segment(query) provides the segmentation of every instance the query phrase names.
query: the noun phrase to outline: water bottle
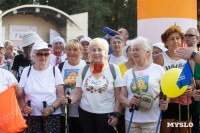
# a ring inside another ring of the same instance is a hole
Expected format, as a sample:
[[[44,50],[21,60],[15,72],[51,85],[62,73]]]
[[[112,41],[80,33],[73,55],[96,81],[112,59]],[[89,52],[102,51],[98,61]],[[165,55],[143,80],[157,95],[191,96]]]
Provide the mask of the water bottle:
[[[115,36],[116,34],[117,33],[113,30],[107,27],[104,27],[103,32],[111,36]]]

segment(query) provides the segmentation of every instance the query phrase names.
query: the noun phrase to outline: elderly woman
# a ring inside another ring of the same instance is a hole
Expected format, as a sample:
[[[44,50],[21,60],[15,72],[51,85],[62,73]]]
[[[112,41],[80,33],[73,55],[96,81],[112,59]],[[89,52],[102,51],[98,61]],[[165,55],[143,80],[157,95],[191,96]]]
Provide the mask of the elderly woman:
[[[16,78],[17,78],[19,82],[20,80],[23,69],[27,66],[31,66],[34,62],[33,62],[31,57],[30,55],[31,49],[33,45],[36,41],[42,41],[42,40],[38,34],[32,31],[30,31],[25,33],[24,33],[22,38],[23,46],[23,54],[21,54],[15,57],[12,68],[12,72]]]
[[[155,43],[153,44],[153,48],[152,57],[154,62],[155,58],[157,55],[162,53],[163,52],[167,51],[167,47],[166,49],[164,43],[158,42],[159,43]]]
[[[144,132],[155,133],[158,119],[159,117],[160,110],[166,110],[167,108],[167,101],[160,100],[157,96],[161,93],[160,86],[161,79],[164,73],[164,69],[160,66],[151,62],[152,54],[152,46],[150,42],[145,38],[141,37],[138,37],[131,42],[132,44],[132,55],[135,63],[134,70],[130,69],[126,71],[123,78],[122,87],[120,95],[120,101],[126,108],[125,117],[126,131],[130,122],[131,112],[129,112],[129,108],[133,106],[133,105],[137,105],[139,104],[139,100],[141,96],[139,93],[143,93],[151,95],[154,100],[151,108],[145,110],[141,108],[141,104],[139,107],[139,110],[134,112],[134,115],[132,120],[130,132],[140,133]],[[136,87],[135,80],[136,80],[139,85],[138,86],[138,90]],[[133,72],[136,75],[137,79],[134,79],[134,77]],[[160,103],[160,108],[159,106]]]
[[[89,67],[85,67],[79,70],[78,77],[76,83],[76,87],[72,94],[68,97],[71,99],[71,105],[81,100],[80,103],[79,114],[80,124],[82,128],[84,133],[110,133],[115,132],[113,127],[116,126],[120,112],[121,112],[121,106],[119,102],[119,98],[121,77],[120,71],[117,65],[110,65],[106,59],[108,52],[108,44],[106,40],[100,38],[96,38],[91,41],[89,48],[89,58],[91,62]],[[68,103],[66,98],[65,100],[64,98],[63,103]]]
[[[61,37],[55,37],[53,40],[52,44],[53,50],[53,55],[52,53],[50,59],[49,64],[50,64],[54,66],[56,66],[60,63],[64,61],[67,57],[66,56],[63,52],[65,43],[65,40]]]
[[[59,133],[60,131],[60,118],[61,110],[59,107],[61,103],[60,98],[64,95],[63,88],[63,81],[62,77],[58,68],[50,65],[49,66],[47,62],[50,55],[50,50],[47,45],[47,43],[40,41],[41,42],[36,42],[33,46],[31,53],[32,58],[35,62],[33,66],[27,67],[23,70],[22,76],[20,82],[20,86],[22,87],[23,93],[23,94],[20,100],[20,105],[22,109],[24,114],[30,114],[29,124],[29,128],[30,132],[41,132],[42,130],[45,132],[54,132]],[[30,108],[27,104],[28,99],[29,100],[31,101],[31,106]],[[46,101],[46,106],[45,104]]]
[[[163,53],[156,56],[154,62],[157,64],[161,65],[165,70],[166,71],[172,68],[178,68],[183,69],[184,66],[186,62],[186,60],[181,59],[174,54],[175,50],[176,50],[181,47],[181,42],[184,38],[183,34],[180,30],[175,27],[174,27],[166,30],[161,36],[162,41],[168,49],[165,53],[164,51]],[[172,129],[172,127],[167,127],[167,123],[170,122],[178,122],[179,120],[179,102],[181,105],[181,122],[187,122],[187,118],[188,118],[186,111],[187,113],[187,96],[190,96],[192,93],[193,88],[194,90],[194,84],[191,84],[186,91],[182,96],[175,98],[171,98],[170,101],[169,105],[168,110],[163,113],[161,127],[161,132],[164,133],[168,133],[172,131],[173,129],[173,132],[178,132],[179,129],[181,133],[182,132],[186,132],[187,131],[187,127],[176,128]],[[189,104],[191,104],[191,97],[189,97]],[[191,105],[190,107],[190,113],[191,111]]]
[[[86,62],[85,61],[80,59],[81,54],[83,49],[81,43],[76,39],[71,39],[66,45],[64,50],[67,55],[68,59],[64,62],[60,64],[59,64],[58,68],[60,68],[64,82],[64,86],[65,92],[66,94],[70,94],[74,91],[78,74],[79,69],[83,68],[86,64]],[[82,131],[79,122],[79,116],[78,109],[80,101],[79,103],[79,101],[69,107],[69,132],[72,133],[81,133]],[[65,121],[65,114],[63,106],[61,107],[62,109],[62,130],[61,132],[65,132],[65,124],[64,125]]]
[[[127,60],[122,54],[122,50],[125,45],[125,44],[124,40],[122,36],[117,35],[113,37],[112,37],[110,41],[111,45],[112,50],[113,48],[114,53],[107,56],[107,59],[109,63],[112,63],[118,65],[127,61]]]

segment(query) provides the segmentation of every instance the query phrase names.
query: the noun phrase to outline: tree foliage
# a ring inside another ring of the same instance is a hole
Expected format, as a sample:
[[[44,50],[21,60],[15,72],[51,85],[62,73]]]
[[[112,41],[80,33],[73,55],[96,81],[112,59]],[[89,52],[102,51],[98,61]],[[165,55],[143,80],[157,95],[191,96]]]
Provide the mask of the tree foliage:
[[[70,15],[83,12],[88,12],[89,14],[89,30],[88,32],[90,37],[94,38],[95,37],[101,37],[105,35],[105,33],[103,33],[103,27],[107,26],[111,28],[112,29],[117,30],[122,27],[128,30],[130,35],[129,39],[130,38],[134,38],[137,34],[137,0],[80,0],[29,0],[0,0],[0,7],[3,11],[20,5],[37,3],[43,5],[48,5],[59,9],[65,12]]]

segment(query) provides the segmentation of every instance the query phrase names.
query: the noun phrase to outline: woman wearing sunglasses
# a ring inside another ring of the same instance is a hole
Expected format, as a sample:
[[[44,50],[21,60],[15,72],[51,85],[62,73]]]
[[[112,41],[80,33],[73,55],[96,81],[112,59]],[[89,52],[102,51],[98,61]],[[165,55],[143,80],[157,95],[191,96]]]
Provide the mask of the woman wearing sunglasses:
[[[182,40],[184,39],[184,35],[183,34],[178,28],[174,27],[166,30],[161,36],[162,42],[164,43],[168,50],[166,52],[162,52],[162,54],[157,55],[155,58],[154,62],[157,64],[162,65],[165,70],[166,71],[172,68],[178,68],[183,69],[184,66],[186,62],[186,60],[184,60],[175,55],[174,52],[179,48],[180,48]],[[176,133],[180,131],[182,133],[188,132],[187,131],[187,127],[180,127],[182,128],[174,127],[167,127],[167,123],[170,122],[179,122],[179,111],[181,111],[181,122],[183,122],[187,123],[188,116],[187,115],[187,96],[189,96],[189,104],[191,104],[191,95],[194,88],[194,84],[193,84],[191,85],[190,85],[184,94],[179,97],[173,98],[170,99],[170,102],[168,106],[168,110],[165,111],[162,116],[161,128],[161,132],[163,133],[167,133],[171,132]],[[179,102],[181,105],[181,110],[179,110]],[[191,105],[190,107],[190,113],[191,111]],[[189,117],[191,118],[191,113]]]
[[[61,111],[60,107],[59,107],[61,103],[59,98],[64,95],[63,88],[63,81],[62,77],[58,68],[48,64],[47,62],[51,52],[47,45],[47,43],[40,41],[42,42],[36,42],[33,46],[31,52],[31,56],[35,62],[32,66],[24,68],[20,82],[20,86],[21,86],[23,91],[23,95],[20,100],[20,105],[25,115],[30,114],[30,116],[28,120],[29,130],[31,132],[42,132],[40,131],[49,132],[54,132],[59,133],[60,131],[60,117]],[[29,100],[31,101],[31,106],[30,108],[27,104],[28,99]],[[44,102],[46,102],[46,106],[45,108]]]

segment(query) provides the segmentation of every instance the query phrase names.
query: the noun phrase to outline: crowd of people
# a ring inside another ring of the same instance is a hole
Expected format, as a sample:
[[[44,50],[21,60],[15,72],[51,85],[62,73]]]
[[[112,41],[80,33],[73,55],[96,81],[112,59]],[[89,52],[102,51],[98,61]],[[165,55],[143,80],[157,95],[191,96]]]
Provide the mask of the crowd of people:
[[[0,44],[0,94],[13,84],[14,84],[15,91],[19,106],[28,126],[23,132],[44,132],[63,133],[67,131],[70,133],[116,133],[114,132],[124,133],[128,131],[132,132],[141,133],[146,132],[151,133],[155,133],[158,125],[158,132],[165,133],[175,133],[198,132],[199,122],[198,101],[200,101],[200,54],[197,50],[197,45],[199,38],[199,31],[193,28],[188,29],[185,34],[175,27],[169,27],[161,36],[162,42],[152,44],[146,37],[137,37],[127,42],[129,35],[128,31],[122,28],[117,31],[115,36],[111,37],[107,35],[102,38],[92,38],[82,35],[78,36],[76,39],[72,39],[67,42],[61,37],[54,37],[52,44],[48,44],[42,40],[40,36],[36,33],[31,31],[24,34],[22,38],[23,46],[23,53],[18,55],[13,52],[13,43],[8,40]],[[191,82],[184,94],[175,98],[165,98],[162,92],[161,84],[161,80],[166,71],[173,68],[178,68],[183,69],[188,59],[194,75]],[[168,123],[173,122],[182,122],[188,124],[188,120],[194,123],[192,128],[182,127],[168,127]],[[159,126],[159,116],[161,111],[163,111],[162,116],[161,123]],[[181,48],[181,44],[185,42],[187,47]],[[135,110],[132,117],[132,110]]]

